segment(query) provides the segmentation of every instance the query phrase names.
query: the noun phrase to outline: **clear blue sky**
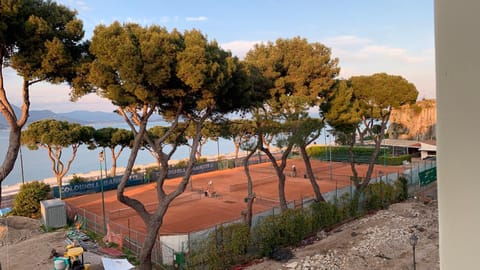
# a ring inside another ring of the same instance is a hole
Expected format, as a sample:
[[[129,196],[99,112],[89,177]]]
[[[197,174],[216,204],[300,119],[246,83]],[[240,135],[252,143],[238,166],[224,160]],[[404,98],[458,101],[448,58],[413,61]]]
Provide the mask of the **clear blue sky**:
[[[434,27],[433,0],[289,0],[176,0],[138,1],[116,0],[58,0],[58,2],[77,10],[79,18],[83,20],[86,37],[90,39],[97,24],[109,24],[116,20],[122,22],[135,22],[144,25],[159,24],[170,30],[174,28],[181,30],[196,28],[200,30],[210,38],[217,40],[222,47],[241,57],[256,43],[297,36],[306,38],[312,42],[321,42],[332,48],[333,56],[340,59],[341,77],[347,78],[353,75],[365,75],[380,72],[400,75],[415,84],[420,93],[419,98],[435,98]],[[60,112],[64,112],[81,109],[110,111],[114,108],[107,101],[102,101],[94,96],[88,96],[73,104],[68,101],[68,89],[64,86],[53,86],[44,84],[34,87],[31,94],[33,109],[49,109]],[[17,97],[12,97],[14,104]]]

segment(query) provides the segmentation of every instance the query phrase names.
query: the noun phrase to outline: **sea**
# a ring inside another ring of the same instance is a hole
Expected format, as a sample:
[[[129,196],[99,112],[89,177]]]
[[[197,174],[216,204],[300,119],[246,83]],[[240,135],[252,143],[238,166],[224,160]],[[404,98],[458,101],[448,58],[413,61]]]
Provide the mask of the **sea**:
[[[30,150],[23,145],[18,156],[14,168],[4,181],[1,183],[3,187],[29,181],[38,181],[54,177],[52,169],[52,164],[49,158],[46,149],[40,148],[37,150]],[[93,150],[89,150],[86,145],[81,145],[73,162],[67,175],[89,173],[93,171],[100,171],[99,152],[104,149],[98,148]],[[231,140],[219,139],[218,142],[210,140],[202,147],[202,156],[209,156],[226,155],[234,152],[234,145]],[[0,130],[0,160],[4,160],[9,143],[9,130]],[[148,150],[140,150],[136,159],[136,165],[145,165],[157,162]],[[183,146],[178,148],[172,158],[179,160],[188,158],[190,151],[189,146]],[[117,161],[117,167],[126,167],[130,153],[130,149],[125,147]],[[125,123],[100,123],[91,125],[97,129],[105,127],[112,127],[129,129]],[[70,157],[72,152],[71,148],[63,149],[62,158],[65,165]],[[110,169],[110,150],[106,149],[107,156],[106,160],[107,170]],[[104,162],[102,162],[102,169],[104,170]],[[23,164],[23,179],[22,176],[22,162]]]

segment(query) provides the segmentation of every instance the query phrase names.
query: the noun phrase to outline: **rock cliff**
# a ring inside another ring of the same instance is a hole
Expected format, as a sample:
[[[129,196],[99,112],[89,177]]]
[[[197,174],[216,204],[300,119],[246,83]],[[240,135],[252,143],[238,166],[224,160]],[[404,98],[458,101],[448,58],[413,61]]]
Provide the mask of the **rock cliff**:
[[[387,131],[389,138],[396,139],[403,139],[426,140],[436,139],[436,123],[437,119],[436,100],[432,99],[428,100],[417,101],[415,104],[402,106],[401,108],[393,110],[390,119],[390,125]]]

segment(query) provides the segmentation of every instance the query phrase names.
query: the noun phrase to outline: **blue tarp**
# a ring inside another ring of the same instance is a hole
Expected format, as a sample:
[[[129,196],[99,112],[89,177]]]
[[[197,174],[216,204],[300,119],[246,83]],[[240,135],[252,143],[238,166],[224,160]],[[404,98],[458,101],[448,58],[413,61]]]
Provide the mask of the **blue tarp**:
[[[7,207],[8,208],[4,208],[0,209],[0,216],[4,216],[10,212],[12,211],[12,209]]]

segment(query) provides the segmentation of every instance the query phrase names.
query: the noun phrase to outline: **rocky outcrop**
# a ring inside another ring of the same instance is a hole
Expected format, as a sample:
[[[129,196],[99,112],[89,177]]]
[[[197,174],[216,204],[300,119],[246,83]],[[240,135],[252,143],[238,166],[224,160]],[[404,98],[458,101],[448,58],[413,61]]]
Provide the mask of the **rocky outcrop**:
[[[390,125],[387,131],[390,139],[403,139],[426,140],[436,139],[436,123],[437,119],[436,100],[432,99],[430,100],[422,100],[415,103],[416,104],[402,106],[400,109],[394,109],[390,117]]]

